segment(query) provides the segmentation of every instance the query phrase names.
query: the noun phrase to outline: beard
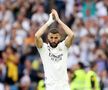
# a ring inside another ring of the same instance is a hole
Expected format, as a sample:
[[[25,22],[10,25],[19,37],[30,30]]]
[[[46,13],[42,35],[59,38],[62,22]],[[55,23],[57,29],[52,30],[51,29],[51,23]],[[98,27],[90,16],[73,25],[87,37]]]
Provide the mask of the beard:
[[[52,42],[54,43],[49,42],[49,43],[52,48],[56,48],[59,43],[58,41],[58,43]]]

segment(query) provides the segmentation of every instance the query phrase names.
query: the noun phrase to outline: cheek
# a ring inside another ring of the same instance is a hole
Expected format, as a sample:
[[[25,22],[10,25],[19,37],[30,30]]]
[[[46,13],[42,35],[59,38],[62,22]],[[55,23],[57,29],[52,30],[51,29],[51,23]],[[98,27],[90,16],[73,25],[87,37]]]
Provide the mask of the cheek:
[[[46,38],[49,40],[47,41],[51,41],[51,38],[50,37]]]
[[[55,42],[57,43],[61,40],[58,39],[56,39]]]
[[[52,42],[52,39],[48,38],[48,42]]]

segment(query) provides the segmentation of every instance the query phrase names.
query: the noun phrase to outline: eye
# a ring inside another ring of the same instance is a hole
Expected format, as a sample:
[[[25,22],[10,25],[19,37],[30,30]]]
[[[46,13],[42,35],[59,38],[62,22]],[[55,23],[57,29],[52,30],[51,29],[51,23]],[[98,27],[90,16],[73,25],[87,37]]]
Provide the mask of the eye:
[[[53,39],[53,37],[49,37],[52,39]]]
[[[55,39],[58,39],[58,37],[55,37]]]

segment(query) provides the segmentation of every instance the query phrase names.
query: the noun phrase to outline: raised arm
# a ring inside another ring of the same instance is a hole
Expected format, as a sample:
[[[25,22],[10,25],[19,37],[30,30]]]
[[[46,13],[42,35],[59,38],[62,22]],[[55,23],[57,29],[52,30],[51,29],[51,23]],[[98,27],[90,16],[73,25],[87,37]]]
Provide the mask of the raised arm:
[[[65,24],[61,21],[56,10],[55,11],[53,8],[52,13],[54,16],[56,20],[60,25],[63,29],[67,35],[67,36],[65,40],[65,45],[69,48],[71,45],[74,38],[74,32]]]
[[[51,13],[48,21],[35,33],[35,39],[36,47],[41,48],[42,48],[43,42],[42,38],[41,37],[47,29],[49,25],[50,26],[54,21],[52,15],[52,13]]]

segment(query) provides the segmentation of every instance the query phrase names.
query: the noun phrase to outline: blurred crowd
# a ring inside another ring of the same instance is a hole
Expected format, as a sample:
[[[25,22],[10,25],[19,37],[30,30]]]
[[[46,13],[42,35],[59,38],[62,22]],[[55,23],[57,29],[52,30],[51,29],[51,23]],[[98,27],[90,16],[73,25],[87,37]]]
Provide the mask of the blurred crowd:
[[[39,89],[38,86],[42,86],[43,87],[45,86],[42,80],[44,77],[43,68],[40,57],[35,46],[35,40],[34,36],[36,31],[48,20],[48,16],[52,8],[56,8],[58,12],[60,17],[75,33],[75,38],[72,45],[69,50],[67,67],[68,66],[68,71],[73,71],[77,70],[76,67],[77,66],[79,62],[83,63],[86,68],[83,69],[86,71],[90,68],[91,64],[91,62],[96,62],[97,66],[96,73],[98,77],[99,82],[101,82],[101,90],[108,90],[108,0],[0,0],[0,90],[4,90],[4,88],[7,90],[45,90],[43,89]],[[62,36],[64,37],[66,36],[63,30],[59,27],[61,31]],[[46,37],[47,31],[43,36],[44,41],[46,41]]]

